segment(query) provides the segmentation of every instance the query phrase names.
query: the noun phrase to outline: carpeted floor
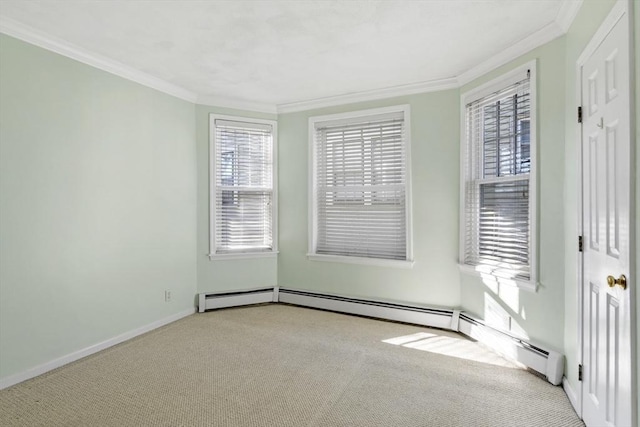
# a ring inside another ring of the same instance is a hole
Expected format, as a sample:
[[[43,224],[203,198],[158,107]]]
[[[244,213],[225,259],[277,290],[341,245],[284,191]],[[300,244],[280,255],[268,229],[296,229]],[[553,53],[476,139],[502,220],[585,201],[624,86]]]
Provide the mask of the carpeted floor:
[[[134,339],[0,392],[0,426],[279,426],[519,426],[584,426],[573,411],[562,389],[510,364],[492,353],[454,333],[291,306],[276,304],[215,311],[193,315]]]

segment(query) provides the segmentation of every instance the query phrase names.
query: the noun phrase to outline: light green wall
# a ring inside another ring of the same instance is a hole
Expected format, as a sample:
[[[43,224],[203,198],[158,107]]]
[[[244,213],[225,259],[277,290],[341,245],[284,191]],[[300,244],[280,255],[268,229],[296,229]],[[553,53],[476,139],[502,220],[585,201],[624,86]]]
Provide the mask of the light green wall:
[[[345,295],[447,306],[458,306],[460,302],[457,260],[458,243],[459,167],[459,93],[456,89],[371,102],[279,115],[279,122],[279,222],[280,252],[278,266],[278,282],[280,286]],[[411,108],[411,133],[413,204],[414,267],[409,269],[311,261],[307,260],[308,236],[308,118],[312,116],[396,105],[409,104]]]
[[[195,110],[194,105],[3,35],[0,39],[0,308],[0,378],[5,378],[193,307],[196,284],[196,189]],[[164,289],[172,290],[172,302],[164,302]]]
[[[501,67],[461,88],[461,94],[508,71],[532,60],[537,60],[537,122],[538,140],[537,164],[538,178],[538,219],[539,287],[536,293],[511,288],[493,289],[483,283],[481,278],[461,273],[460,278],[463,308],[482,317],[487,317],[485,300],[492,300],[501,305],[531,340],[562,350],[564,342],[562,325],[564,304],[562,236],[564,232],[563,213],[564,123],[564,38],[559,38],[536,49]]]
[[[252,118],[277,120],[275,115],[223,108],[198,105],[196,111],[197,167],[198,171],[197,186],[198,197],[197,242],[197,293],[241,290],[262,287],[272,287],[277,285],[277,258],[265,258],[222,260],[211,261],[208,256],[209,252],[209,114],[212,113]]]

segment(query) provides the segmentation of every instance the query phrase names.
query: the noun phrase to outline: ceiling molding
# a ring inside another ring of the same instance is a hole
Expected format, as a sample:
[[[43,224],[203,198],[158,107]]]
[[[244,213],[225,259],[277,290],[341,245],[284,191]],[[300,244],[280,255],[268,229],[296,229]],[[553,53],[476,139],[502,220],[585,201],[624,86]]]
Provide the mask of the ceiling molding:
[[[140,84],[187,101],[195,103],[197,98],[196,94],[190,91],[109,58],[94,53],[8,18],[0,16],[0,32],[23,41],[56,53]]]
[[[494,56],[484,61],[467,71],[458,76],[458,85],[462,86],[515,59],[530,51],[563,35],[561,28],[556,22],[552,22],[524,39],[510,46]]]
[[[458,76],[458,85],[462,86],[511,61],[528,52],[565,34],[568,30],[582,5],[583,0],[564,0],[556,17],[555,21],[546,26],[497,54]]]
[[[304,101],[278,104],[277,111],[279,114],[309,110],[313,109],[354,103],[423,93],[458,88],[457,78],[443,79],[385,88],[359,92]]]
[[[264,113],[277,114],[278,112],[276,105],[272,104],[256,102],[238,99],[220,97],[211,95],[198,95],[196,103],[200,105],[215,107],[228,108],[249,111]]]
[[[564,0],[558,13],[556,18],[556,22],[560,27],[565,34],[568,31],[570,27],[577,15],[583,3],[583,0]]]

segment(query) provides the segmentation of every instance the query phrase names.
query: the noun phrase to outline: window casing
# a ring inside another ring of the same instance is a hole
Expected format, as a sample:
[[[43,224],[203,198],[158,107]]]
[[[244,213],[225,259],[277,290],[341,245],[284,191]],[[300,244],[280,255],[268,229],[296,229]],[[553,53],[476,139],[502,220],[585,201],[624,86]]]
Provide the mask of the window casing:
[[[536,156],[536,103],[535,62],[533,62],[462,96],[462,115],[463,121],[461,159],[461,228],[460,257],[463,270],[473,271],[486,277],[491,277],[499,283],[514,285],[535,291],[537,279]]]
[[[309,118],[310,143],[309,258],[314,260],[401,266],[410,267],[412,260],[410,183],[409,106],[394,107]]]
[[[276,153],[277,125],[276,121],[243,118],[210,114],[210,258],[269,256],[277,254],[276,207]]]

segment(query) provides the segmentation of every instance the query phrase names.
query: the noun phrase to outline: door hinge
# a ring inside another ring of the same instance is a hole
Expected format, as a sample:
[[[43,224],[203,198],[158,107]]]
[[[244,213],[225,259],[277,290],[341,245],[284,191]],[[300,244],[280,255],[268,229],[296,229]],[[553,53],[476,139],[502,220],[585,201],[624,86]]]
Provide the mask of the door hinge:
[[[578,369],[578,381],[582,381],[583,379],[583,365],[581,364],[579,364]]]
[[[582,123],[582,108],[580,105],[578,108],[578,123]]]
[[[581,235],[579,236],[578,237],[578,250],[579,252],[583,252],[583,236]]]

